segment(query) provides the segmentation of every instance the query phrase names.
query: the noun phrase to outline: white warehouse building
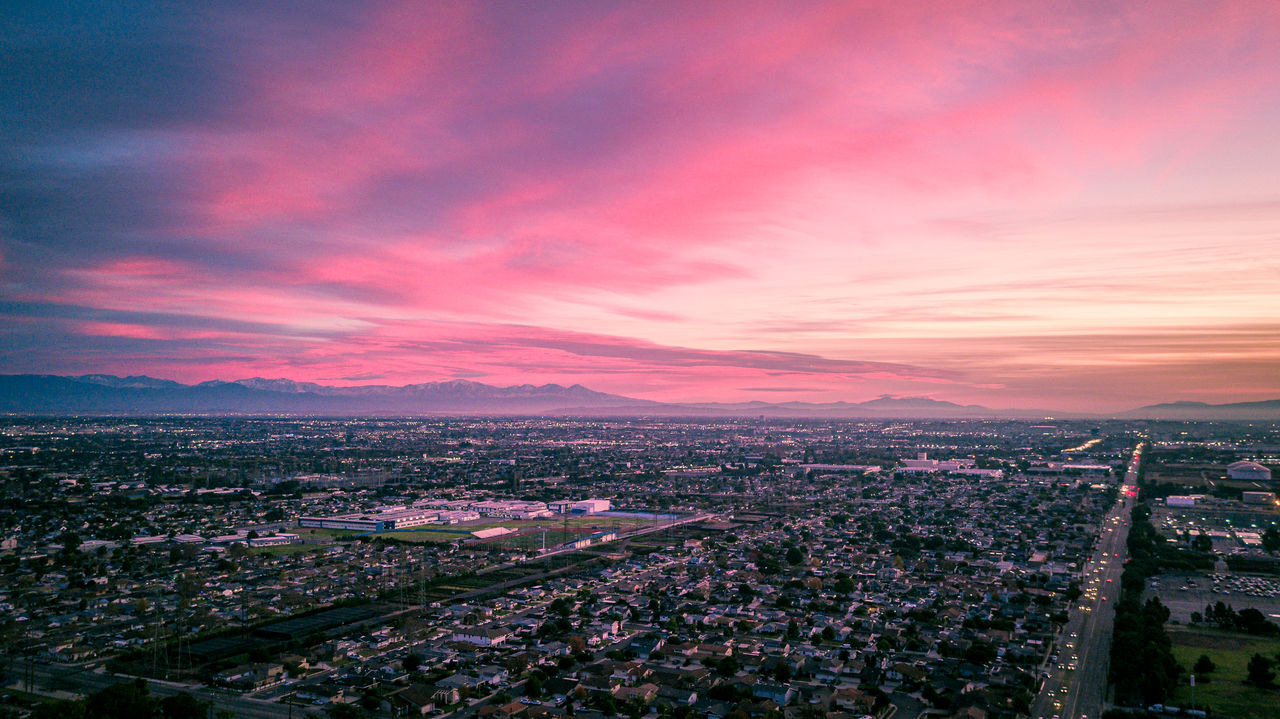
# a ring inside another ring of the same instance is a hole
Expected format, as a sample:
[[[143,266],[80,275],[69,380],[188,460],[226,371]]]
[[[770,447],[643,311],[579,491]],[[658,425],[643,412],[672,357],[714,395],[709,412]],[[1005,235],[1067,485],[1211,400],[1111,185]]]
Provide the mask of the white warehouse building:
[[[1228,479],[1239,480],[1252,480],[1269,481],[1272,477],[1272,473],[1270,469],[1263,465],[1252,461],[1239,461],[1228,465],[1227,473]]]
[[[552,502],[549,506],[552,511],[563,514],[581,514],[590,515],[611,510],[611,501],[602,499],[588,499],[584,500],[567,500]]]

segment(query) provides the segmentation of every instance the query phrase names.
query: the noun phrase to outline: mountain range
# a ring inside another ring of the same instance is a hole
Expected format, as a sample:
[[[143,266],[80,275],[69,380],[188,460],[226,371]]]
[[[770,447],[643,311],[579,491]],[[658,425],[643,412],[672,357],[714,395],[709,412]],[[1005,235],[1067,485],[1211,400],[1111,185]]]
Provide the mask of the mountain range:
[[[1037,410],[993,409],[977,405],[964,405],[922,397],[882,397],[862,402],[807,403],[803,402],[663,403],[598,392],[576,384],[568,387],[556,384],[499,387],[463,380],[392,386],[383,385],[339,387],[281,379],[250,378],[230,382],[217,380],[190,385],[152,377],[93,374],[73,377],[49,375],[0,375],[0,413],[57,415],[78,414],[280,414],[339,416],[460,414],[465,415],[554,415],[753,416],[839,418],[1008,418],[1081,417],[1085,415]],[[1215,405],[1197,402],[1159,404],[1110,415],[1091,415],[1127,419],[1280,420],[1280,400]]]

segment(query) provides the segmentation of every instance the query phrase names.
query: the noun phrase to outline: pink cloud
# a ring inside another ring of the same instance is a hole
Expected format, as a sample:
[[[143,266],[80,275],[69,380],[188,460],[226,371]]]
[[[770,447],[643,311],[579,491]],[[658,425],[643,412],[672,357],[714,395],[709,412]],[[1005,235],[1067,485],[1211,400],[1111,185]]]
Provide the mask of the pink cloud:
[[[1274,205],[1263,202],[1247,228],[1239,212],[1206,213],[1194,231],[1221,244],[1187,238],[1191,224],[1101,217],[1100,206],[1141,207],[1175,190],[1229,204],[1275,175],[1264,136],[1241,133],[1277,122],[1280,6],[1243,3],[1183,3],[1105,8],[976,2],[949,4],[888,2],[831,4],[684,4],[657,12],[646,6],[524,7],[537,32],[483,5],[397,5],[316,37],[289,37],[237,59],[246,116],[182,129],[172,159],[188,182],[176,195],[188,221],[145,236],[146,244],[44,269],[50,285],[14,282],[11,263],[0,267],[18,300],[92,309],[68,330],[89,337],[174,343],[169,360],[190,372],[284,373],[299,379],[379,375],[404,381],[472,374],[514,382],[536,376],[655,396],[742,397],[769,377],[816,398],[928,386],[953,394],[989,389],[1030,400],[1038,382],[1074,362],[1072,385],[1084,394],[1086,358],[1045,341],[1020,343],[1013,361],[1031,369],[996,368],[1010,350],[991,341],[1061,332],[1071,342],[1090,342],[1100,321],[1122,328],[1188,325],[1191,310],[1237,327],[1277,297],[1259,281],[1221,282],[1239,268],[1274,263]],[[1090,402],[1102,401],[1134,367],[1157,367],[1166,380],[1214,350],[1201,336],[1190,344],[1128,352],[1111,344]],[[1234,364],[1223,387],[1274,386]],[[1221,180],[1191,171],[1206,162],[1249,169]],[[1186,286],[1191,267],[1207,276],[1172,298],[1159,287]],[[140,350],[129,361],[164,363]],[[128,313],[165,315],[126,322]]]

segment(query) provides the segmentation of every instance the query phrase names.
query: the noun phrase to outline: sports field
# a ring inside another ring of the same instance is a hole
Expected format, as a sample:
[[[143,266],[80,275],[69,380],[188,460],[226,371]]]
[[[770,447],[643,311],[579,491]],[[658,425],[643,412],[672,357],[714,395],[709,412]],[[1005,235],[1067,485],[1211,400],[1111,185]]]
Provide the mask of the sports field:
[[[515,530],[512,535],[488,539],[488,543],[498,546],[527,549],[537,549],[542,547],[544,529],[546,534],[546,545],[549,549],[573,538],[584,537],[597,532],[622,532],[653,524],[653,520],[628,516],[613,516],[606,513],[597,515],[564,517],[558,516],[533,520],[518,520],[490,518],[439,528],[427,526],[405,530],[379,533],[368,536],[384,536],[407,542],[451,542],[461,540],[473,540],[472,532],[499,527]]]

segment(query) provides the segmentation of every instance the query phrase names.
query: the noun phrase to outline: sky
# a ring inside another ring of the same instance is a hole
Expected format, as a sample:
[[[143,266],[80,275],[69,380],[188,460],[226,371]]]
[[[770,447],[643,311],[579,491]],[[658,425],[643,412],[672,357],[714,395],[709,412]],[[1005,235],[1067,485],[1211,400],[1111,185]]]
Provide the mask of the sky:
[[[58,2],[4,3],[0,27],[0,373],[143,374],[187,382],[265,376],[337,385],[394,384],[465,379],[496,385],[562,383],[660,401],[859,401],[890,394],[1002,407],[1109,412],[1172,399],[1223,402],[1280,398],[1280,3],[1256,2],[568,2]]]

